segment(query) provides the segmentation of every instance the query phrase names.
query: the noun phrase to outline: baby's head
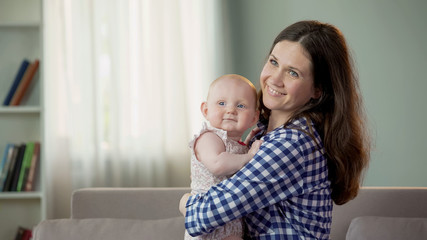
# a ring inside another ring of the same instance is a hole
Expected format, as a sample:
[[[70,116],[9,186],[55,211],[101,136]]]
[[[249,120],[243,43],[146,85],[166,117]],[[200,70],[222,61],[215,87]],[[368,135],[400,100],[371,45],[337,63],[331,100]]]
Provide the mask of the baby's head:
[[[259,113],[257,109],[257,94],[256,89],[250,81],[244,77],[236,74],[229,74],[220,77],[213,82],[210,86],[207,101],[202,103],[201,110],[205,118],[210,122],[211,126],[227,131],[229,137],[241,137],[246,130],[257,122]]]

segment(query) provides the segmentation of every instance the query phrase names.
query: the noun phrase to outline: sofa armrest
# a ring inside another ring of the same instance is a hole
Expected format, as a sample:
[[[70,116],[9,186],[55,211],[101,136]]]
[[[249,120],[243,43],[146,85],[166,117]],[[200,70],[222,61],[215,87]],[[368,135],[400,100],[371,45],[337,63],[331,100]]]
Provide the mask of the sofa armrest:
[[[346,236],[346,240],[394,240],[394,239],[398,240],[402,239],[409,240],[427,239],[427,218],[410,218],[388,217],[364,216],[366,217],[358,217],[352,220]]]
[[[87,188],[77,190],[72,194],[71,209],[71,218],[75,219],[94,218],[111,218],[134,219],[164,219],[182,216],[178,208],[179,202],[183,194],[191,191],[190,188]]]
[[[424,205],[427,200],[427,187],[362,187],[357,197],[344,205],[334,206],[333,212],[331,234],[331,239],[344,239],[351,221],[356,217],[365,216],[397,217],[412,218],[427,218],[427,209]]]

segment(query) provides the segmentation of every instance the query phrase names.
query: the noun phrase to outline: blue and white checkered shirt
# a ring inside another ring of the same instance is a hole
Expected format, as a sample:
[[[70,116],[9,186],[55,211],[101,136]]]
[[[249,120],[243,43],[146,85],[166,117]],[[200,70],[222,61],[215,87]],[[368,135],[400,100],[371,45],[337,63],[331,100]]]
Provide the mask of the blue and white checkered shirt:
[[[190,235],[195,236],[210,232],[214,229],[234,219],[244,217],[248,234],[250,239],[329,239],[332,216],[332,206],[330,183],[328,179],[327,160],[324,155],[324,150],[321,139],[313,126],[315,140],[308,134],[309,130],[308,124],[305,118],[301,118],[285,128],[280,127],[268,133],[261,138],[263,142],[258,152],[250,162],[230,178],[211,188],[207,193],[191,196],[187,202],[185,226]],[[260,129],[265,130],[266,126],[259,123]]]

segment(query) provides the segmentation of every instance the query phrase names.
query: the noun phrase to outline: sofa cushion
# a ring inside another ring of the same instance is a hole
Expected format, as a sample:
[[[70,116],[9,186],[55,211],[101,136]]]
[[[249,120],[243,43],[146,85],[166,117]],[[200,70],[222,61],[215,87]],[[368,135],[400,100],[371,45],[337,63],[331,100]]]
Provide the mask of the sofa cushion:
[[[175,218],[152,220],[115,219],[110,218],[88,219],[67,219],[45,220],[38,224],[34,230],[34,240],[77,240],[75,239],[83,240],[87,239],[94,240],[94,239],[111,240],[158,239],[163,239],[167,240],[174,239],[183,239],[185,230],[184,225],[184,217],[175,217]]]
[[[352,221],[347,232],[346,240],[388,240],[399,239],[412,240],[427,239],[427,218],[408,218],[388,217],[366,216],[354,218]]]

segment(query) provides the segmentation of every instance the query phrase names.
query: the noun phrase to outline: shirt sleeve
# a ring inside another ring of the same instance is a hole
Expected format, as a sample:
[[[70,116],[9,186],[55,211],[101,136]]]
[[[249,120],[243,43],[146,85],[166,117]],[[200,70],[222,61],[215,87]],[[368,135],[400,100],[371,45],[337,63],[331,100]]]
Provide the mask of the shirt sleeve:
[[[234,175],[230,178],[210,188],[208,192],[192,196],[188,200],[186,206],[186,216],[185,227],[190,235],[195,236],[211,232],[216,228],[234,219],[239,218],[257,210],[274,204],[285,199],[301,194],[304,190],[304,176],[305,172],[304,161],[304,151],[301,146],[308,145],[300,139],[295,140],[295,135],[289,139],[281,138],[265,139],[258,152],[250,162]]]

